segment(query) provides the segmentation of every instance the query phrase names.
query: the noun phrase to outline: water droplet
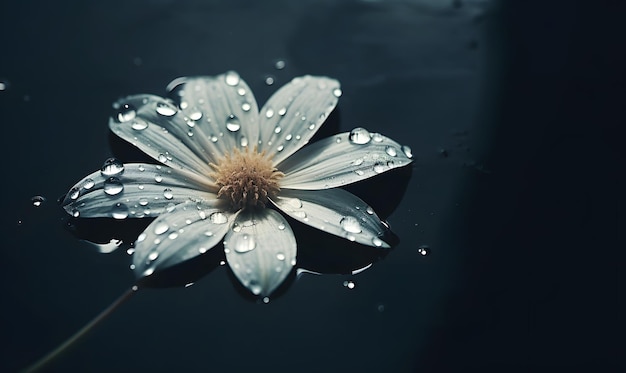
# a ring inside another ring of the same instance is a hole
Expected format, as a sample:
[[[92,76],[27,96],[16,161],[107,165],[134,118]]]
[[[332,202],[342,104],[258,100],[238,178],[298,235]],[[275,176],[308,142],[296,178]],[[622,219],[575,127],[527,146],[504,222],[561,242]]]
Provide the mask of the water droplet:
[[[103,189],[106,194],[109,195],[116,195],[123,191],[123,185],[119,179],[115,177],[109,177],[109,178],[105,180]]]
[[[194,121],[200,120],[202,117],[202,111],[197,108],[198,107],[194,107],[189,110],[189,118]]]
[[[265,113],[266,118],[269,118],[273,117],[274,113],[274,110],[270,108],[268,108]]]
[[[358,219],[352,216],[346,216],[340,220],[340,224],[342,228],[343,229],[347,232],[352,233],[361,233],[362,229]]]
[[[385,151],[388,155],[393,157],[397,156],[397,152],[395,148],[391,146],[387,146],[385,150]]]
[[[230,243],[234,248],[235,251],[239,253],[246,253],[255,249],[256,243],[253,237],[247,234],[243,234],[241,235],[237,235],[233,237]]]
[[[153,261],[157,259],[159,255],[160,254],[156,251],[153,251],[149,253],[148,257],[147,257],[149,261]]]
[[[197,250],[202,254],[203,254],[207,252],[208,250],[209,249],[205,247],[201,247]]]
[[[156,174],[155,177],[155,181],[158,183],[162,182],[163,178],[162,175],[158,174]]]
[[[383,142],[384,138],[380,133],[373,133],[372,136],[372,140],[375,142],[379,142],[377,143]]]
[[[359,166],[359,165],[363,164],[364,160],[363,158],[359,158],[351,162],[351,165],[355,166]]]
[[[123,123],[131,120],[135,118],[136,114],[136,110],[135,107],[129,104],[123,104],[120,108],[119,113],[118,111],[117,118],[118,122]]]
[[[147,236],[148,235],[144,232],[143,232],[137,237],[136,242],[137,243],[144,241]]]
[[[385,165],[382,163],[378,162],[374,164],[373,168],[374,172],[379,173],[381,173],[385,171]]]
[[[225,76],[225,80],[226,84],[230,86],[234,86],[238,85],[240,81],[240,77],[238,73],[234,71],[228,71]]]
[[[269,75],[268,74],[265,78],[265,84],[269,86],[273,85],[275,81],[275,78],[273,76]]]
[[[344,281],[343,284],[343,286],[349,289],[354,289],[356,285],[355,282],[351,281]]]
[[[428,245],[420,245],[417,250],[420,255],[425,256],[429,255],[430,253],[430,249]]]
[[[252,279],[248,285],[249,288],[254,295],[258,295],[261,293],[262,289],[261,285],[257,282],[253,280]]]
[[[283,223],[279,223],[278,228],[279,230],[283,230],[285,229],[285,225]]]
[[[227,117],[226,122],[226,127],[229,131],[234,132],[235,132],[239,131],[241,126],[239,119],[234,115],[232,114]]]
[[[302,202],[300,199],[296,198],[289,198],[291,199],[287,199],[287,203],[288,203],[290,207],[298,209],[303,207]]]
[[[178,110],[174,106],[167,102],[158,102],[156,106],[156,110],[158,114],[165,116],[170,117],[176,114]]]
[[[126,205],[121,203],[116,203],[112,211],[112,217],[115,219],[125,219],[128,217],[129,213],[128,209]]]
[[[228,217],[222,212],[218,212],[213,212],[209,217],[210,221],[214,224],[224,224],[228,221]]]
[[[274,130],[274,133],[278,134],[279,133],[283,130],[282,129],[279,125],[277,125]]]
[[[401,149],[407,158],[411,158],[413,157],[411,148],[409,146],[403,145],[401,148]]]
[[[373,245],[377,247],[381,247],[383,245],[383,241],[377,237],[374,237],[372,240]]]
[[[246,137],[242,136],[240,140],[240,144],[243,148],[244,147],[248,146],[248,141]]]
[[[377,307],[378,312],[384,312],[385,308],[386,307],[382,304],[379,304]]]
[[[349,141],[354,144],[358,144],[360,145],[369,143],[371,141],[371,137],[370,133],[366,129],[359,127],[352,130],[349,135]]]
[[[275,63],[274,67],[278,70],[281,70],[285,68],[286,64],[284,60],[277,60]]]
[[[168,235],[168,237],[171,241],[172,240],[176,239],[179,235],[179,233],[177,232],[173,232]]]
[[[94,187],[95,186],[95,182],[90,178],[86,178],[88,179],[85,179],[82,185],[83,188],[87,190],[88,190]]]
[[[337,88],[333,90],[333,95],[336,97],[340,97],[342,94],[342,90],[339,88]]]
[[[122,162],[115,158],[108,158],[104,163],[101,168],[101,175],[106,177],[113,176],[121,174],[124,170],[124,166]]]
[[[244,102],[241,107],[244,112],[248,112],[251,108],[251,107],[250,103],[246,102]]]
[[[80,213],[78,209],[74,208],[72,208],[71,213],[72,216],[76,218],[79,217]]]
[[[316,126],[315,123],[311,123],[308,127],[308,129],[312,131],[313,130],[314,130]]]
[[[278,113],[280,116],[284,116],[286,113],[287,109],[284,107],[280,109],[279,109]]]
[[[32,205],[35,207],[39,207],[46,202],[46,198],[42,196],[36,195],[38,196],[33,196],[31,199]]]
[[[162,163],[166,163],[168,160],[167,156],[164,154],[159,154],[158,156],[158,160]]]
[[[158,235],[160,235],[166,232],[169,228],[169,226],[164,222],[160,222],[156,223],[153,229],[154,233]]]
[[[262,300],[264,304],[268,304],[270,302],[270,298],[266,296],[265,298],[264,296]]]
[[[374,211],[372,207],[368,206],[366,209],[366,211],[369,215],[373,215],[374,213]]]
[[[302,219],[306,219],[307,218],[307,214],[303,211],[294,211],[292,213],[294,217]]]
[[[131,124],[131,128],[135,130],[140,131],[145,130],[149,125],[149,123],[145,120],[141,118],[135,118]]]
[[[286,257],[283,253],[277,253],[276,256],[277,259],[281,261],[283,261],[287,258]]]
[[[0,81],[0,91],[4,91],[8,89],[9,85],[9,82],[5,80],[1,80],[3,81]]]
[[[176,209],[176,205],[173,203],[171,202],[167,204],[166,209],[167,212],[171,212],[175,210]]]
[[[163,194],[165,199],[171,200],[173,198],[173,194],[172,189],[168,188],[165,188]]]

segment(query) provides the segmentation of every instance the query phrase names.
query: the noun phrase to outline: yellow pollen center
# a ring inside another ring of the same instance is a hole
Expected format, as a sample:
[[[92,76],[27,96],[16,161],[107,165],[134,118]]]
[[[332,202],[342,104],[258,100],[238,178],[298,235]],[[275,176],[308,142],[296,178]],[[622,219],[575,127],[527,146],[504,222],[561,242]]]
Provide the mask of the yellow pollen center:
[[[240,150],[236,148],[233,152],[219,159],[216,164],[210,164],[214,171],[210,174],[219,188],[218,197],[229,201],[234,208],[239,209],[247,207],[264,207],[269,197],[275,196],[280,191],[279,180],[285,175],[275,168],[271,161],[271,157],[267,157],[264,152],[258,153],[256,147],[253,151],[247,148]]]

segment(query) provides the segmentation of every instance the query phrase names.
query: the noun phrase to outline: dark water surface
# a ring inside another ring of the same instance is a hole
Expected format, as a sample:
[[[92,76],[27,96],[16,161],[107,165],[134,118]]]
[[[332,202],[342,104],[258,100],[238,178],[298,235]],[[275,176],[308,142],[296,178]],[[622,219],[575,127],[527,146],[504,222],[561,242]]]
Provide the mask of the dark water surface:
[[[412,147],[415,160],[411,171],[373,179],[353,189],[386,216],[400,243],[368,269],[354,276],[349,273],[378,256],[371,249],[332,239],[292,221],[304,264],[328,274],[294,277],[268,305],[250,300],[216,254],[206,264],[210,271],[191,286],[144,289],[53,365],[50,372],[359,372],[504,371],[537,371],[547,367],[611,372],[625,362],[617,344],[623,289],[624,207],[624,146],[620,134],[626,118],[624,107],[625,66],[623,7],[617,3],[523,1],[518,6],[482,1],[172,1],[90,1],[82,2],[4,1],[0,7],[0,108],[4,209],[2,216],[2,340],[0,372],[18,371],[70,336],[134,283],[126,246],[144,226],[71,221],[56,202],[73,184],[114,154],[127,163],[142,157],[109,133],[107,123],[112,101],[135,92],[164,95],[166,84],[178,76],[215,75],[235,69],[251,87],[260,105],[290,78],[305,74],[327,75],[342,81],[343,96],[325,135],[363,126]],[[125,241],[121,249],[105,255],[77,236],[105,242],[114,236]],[[33,205],[33,196],[46,197],[39,207]]]

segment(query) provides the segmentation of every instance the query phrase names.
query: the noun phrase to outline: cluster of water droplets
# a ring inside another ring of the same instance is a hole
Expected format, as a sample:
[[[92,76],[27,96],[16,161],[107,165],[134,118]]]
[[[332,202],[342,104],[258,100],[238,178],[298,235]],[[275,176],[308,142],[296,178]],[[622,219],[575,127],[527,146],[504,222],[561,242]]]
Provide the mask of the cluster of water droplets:
[[[363,167],[370,167],[375,174],[379,174],[396,167],[403,165],[406,160],[398,156],[401,154],[408,159],[413,159],[412,149],[408,145],[403,145],[398,148],[390,141],[385,137],[379,133],[371,133],[364,128],[358,127],[352,130],[348,135],[348,140],[351,144],[358,145],[365,145],[370,143],[383,145],[385,143],[391,143],[385,146],[383,155],[376,152],[371,152],[365,157],[360,157],[353,160],[350,165],[355,173],[360,176],[366,175],[367,168]],[[339,144],[342,140],[341,137],[335,138]],[[370,158],[367,163],[365,158]]]

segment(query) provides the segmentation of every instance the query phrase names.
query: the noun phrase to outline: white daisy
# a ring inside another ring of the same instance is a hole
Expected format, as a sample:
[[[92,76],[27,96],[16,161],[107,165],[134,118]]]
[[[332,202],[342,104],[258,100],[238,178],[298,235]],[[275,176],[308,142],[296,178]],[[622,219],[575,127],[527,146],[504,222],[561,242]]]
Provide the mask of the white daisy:
[[[340,187],[411,163],[411,150],[382,135],[359,128],[327,138],[304,147],[334,109],[341,94],[339,82],[327,77],[304,76],[296,78],[276,92],[260,111],[250,89],[237,73],[231,72],[214,77],[178,78],[167,89],[180,95],[179,103],[152,95],[131,95],[115,104],[119,111],[109,121],[110,130],[156,160],[161,164],[123,164],[113,159],[108,160],[102,168],[79,181],[69,192],[63,202],[65,210],[74,217],[156,218],[137,239],[133,256],[133,267],[137,277],[141,278],[204,253],[223,240],[227,262],[239,281],[255,295],[268,295],[281,284],[296,263],[297,249],[296,240],[287,221],[276,209],[305,224],[361,244],[384,248],[390,247],[384,240],[387,227],[365,202]]]

